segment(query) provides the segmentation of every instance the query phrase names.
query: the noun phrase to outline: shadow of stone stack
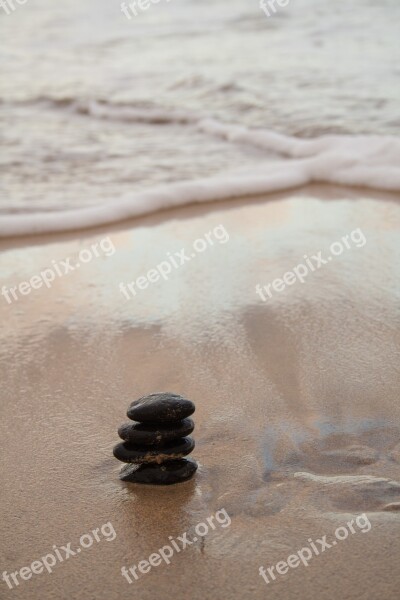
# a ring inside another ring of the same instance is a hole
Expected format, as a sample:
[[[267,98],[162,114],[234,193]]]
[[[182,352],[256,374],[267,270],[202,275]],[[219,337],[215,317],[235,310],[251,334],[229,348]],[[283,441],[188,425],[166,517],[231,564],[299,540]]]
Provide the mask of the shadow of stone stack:
[[[194,421],[188,417],[194,413],[195,409],[194,403],[179,395],[171,393],[156,393],[141,398],[132,402],[126,414],[134,422],[124,424],[119,427],[118,433],[123,442],[114,447],[113,454],[119,460],[128,464],[120,470],[120,479],[127,482],[160,485],[167,485],[182,482],[191,478],[197,469],[196,460],[182,458],[192,452],[195,446],[194,440],[187,436],[194,430]]]

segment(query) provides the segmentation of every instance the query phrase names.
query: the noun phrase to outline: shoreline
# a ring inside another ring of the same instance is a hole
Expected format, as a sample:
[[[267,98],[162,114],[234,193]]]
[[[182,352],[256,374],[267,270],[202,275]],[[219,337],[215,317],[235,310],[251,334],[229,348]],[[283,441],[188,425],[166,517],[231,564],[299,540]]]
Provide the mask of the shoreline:
[[[51,233],[37,233],[26,235],[0,237],[0,251],[19,247],[32,246],[75,240],[81,237],[89,237],[126,231],[136,227],[158,225],[170,219],[183,220],[190,216],[194,217],[212,213],[222,209],[230,210],[240,207],[266,202],[278,202],[295,195],[306,196],[324,201],[337,200],[346,200],[350,199],[356,201],[363,198],[373,199],[397,203],[398,201],[397,193],[354,186],[344,186],[322,183],[312,183],[290,190],[232,198],[216,200],[202,204],[192,203],[178,207],[166,207],[145,215],[123,219],[114,223],[105,224],[100,226],[78,228],[73,231],[59,231]]]

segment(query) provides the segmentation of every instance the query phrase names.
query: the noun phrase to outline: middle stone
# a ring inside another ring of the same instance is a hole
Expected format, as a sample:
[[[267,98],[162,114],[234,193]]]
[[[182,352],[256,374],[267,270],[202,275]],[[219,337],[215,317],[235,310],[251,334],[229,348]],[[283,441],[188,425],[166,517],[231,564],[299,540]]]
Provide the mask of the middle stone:
[[[194,440],[189,437],[181,438],[175,441],[168,442],[160,446],[144,448],[138,445],[127,442],[120,443],[114,447],[113,451],[114,457],[123,462],[139,464],[155,462],[160,464],[167,460],[181,458],[191,453],[195,446]]]
[[[126,423],[120,426],[118,430],[118,435],[125,441],[146,446],[160,445],[186,436],[193,432],[194,428],[194,423],[192,419],[187,418],[180,421],[168,424],[150,423],[142,423],[136,422],[130,423]]]

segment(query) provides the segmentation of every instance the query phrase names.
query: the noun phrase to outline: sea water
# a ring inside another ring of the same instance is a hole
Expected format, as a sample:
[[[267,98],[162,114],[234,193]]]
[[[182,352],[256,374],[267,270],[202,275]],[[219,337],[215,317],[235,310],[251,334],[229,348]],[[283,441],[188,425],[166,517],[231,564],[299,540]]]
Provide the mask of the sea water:
[[[125,17],[117,0],[68,0],[56,3],[49,0],[34,0],[7,14],[0,9],[1,62],[0,67],[0,235],[69,229],[119,220],[170,206],[290,188],[315,180],[400,191],[400,84],[398,28],[400,5],[397,0],[334,2],[326,0],[293,0],[267,17],[257,0],[174,0],[156,3],[130,20]]]

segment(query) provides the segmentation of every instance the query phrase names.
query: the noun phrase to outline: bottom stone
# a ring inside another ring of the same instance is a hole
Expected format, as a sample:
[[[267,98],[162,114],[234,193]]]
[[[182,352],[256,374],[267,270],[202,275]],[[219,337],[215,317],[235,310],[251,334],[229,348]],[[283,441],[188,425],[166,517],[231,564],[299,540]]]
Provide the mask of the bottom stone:
[[[192,478],[198,467],[197,462],[192,459],[176,459],[174,460],[168,460],[160,464],[155,463],[139,464],[130,464],[126,465],[121,469],[119,477],[123,481],[134,483],[161,485],[169,485],[182,482]]]

